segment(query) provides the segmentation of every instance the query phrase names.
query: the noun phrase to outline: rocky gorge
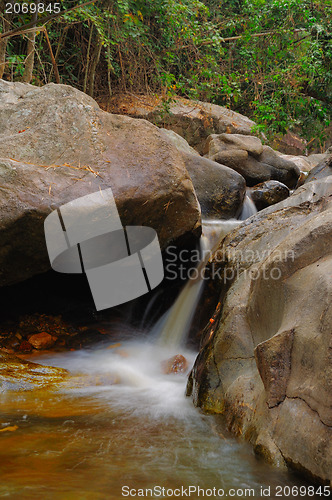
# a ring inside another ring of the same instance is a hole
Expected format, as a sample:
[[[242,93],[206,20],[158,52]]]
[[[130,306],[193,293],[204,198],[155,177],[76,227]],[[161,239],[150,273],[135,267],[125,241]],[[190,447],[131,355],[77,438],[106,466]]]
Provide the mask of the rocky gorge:
[[[167,113],[161,112],[160,104],[121,97],[113,106],[113,113],[102,111],[93,99],[69,86],[50,84],[41,87],[0,81],[0,285],[7,288],[50,270],[43,230],[44,219],[53,210],[73,199],[108,187],[112,188],[123,225],[148,225],[156,230],[163,252],[170,244],[184,250],[200,238],[202,219],[230,220],[241,216],[245,196],[251,196],[260,211],[240,224],[223,239],[208,265],[217,269],[218,293],[216,310],[201,336],[200,350],[188,379],[187,394],[202,411],[224,417],[229,430],[249,441],[257,454],[281,469],[291,468],[316,481],[332,485],[332,345],[331,326],[332,172],[330,154],[318,155],[314,158],[282,154],[264,143],[264,137],[256,137],[252,131],[254,123],[245,117],[218,106],[181,100],[173,103]],[[40,368],[1,350],[0,392],[66,384],[68,372],[59,368]],[[23,339],[34,348],[32,336],[41,333],[30,331]]]

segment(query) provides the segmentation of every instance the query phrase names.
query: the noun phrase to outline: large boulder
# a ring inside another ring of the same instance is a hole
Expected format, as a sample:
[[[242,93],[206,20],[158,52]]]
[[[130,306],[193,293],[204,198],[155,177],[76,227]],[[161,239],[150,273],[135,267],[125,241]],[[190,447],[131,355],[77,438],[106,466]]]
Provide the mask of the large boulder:
[[[308,170],[311,170],[318,165],[323,162],[327,160],[331,153],[318,153],[316,154],[312,154],[307,157],[306,158],[306,159],[310,166],[310,169]]]
[[[246,185],[245,180],[240,174],[224,165],[219,164],[206,158],[196,155],[188,154],[184,157],[186,166],[192,180],[199,201],[201,206],[202,216],[206,219],[224,219],[235,218],[240,215],[246,191]]]
[[[297,181],[300,174],[300,168],[294,162],[289,160],[284,157],[279,155],[275,150],[268,146],[263,146],[263,152],[259,157],[259,161],[268,165],[272,167],[274,176],[270,178],[272,178],[279,181],[285,183],[289,188],[295,187]]]
[[[193,148],[192,148],[186,140],[181,136],[172,130],[171,129],[161,128],[160,130],[164,133],[173,144],[180,152],[192,154],[196,156],[200,156],[198,152]]]
[[[275,465],[292,467],[322,481],[332,483],[332,364],[331,360],[332,288],[331,272],[332,262],[332,176],[318,181],[314,181],[300,188],[289,198],[260,212],[227,236],[214,262],[214,275],[219,275],[223,285],[224,301],[219,325],[208,328],[188,385],[188,392],[192,391],[194,403],[205,411],[225,415],[229,428],[252,442],[257,452]]]
[[[147,119],[159,126],[167,128],[172,130],[187,140],[190,145],[196,149],[199,153],[203,153],[204,146],[206,138],[211,134],[220,134],[224,132],[250,135],[251,131],[255,124],[252,120],[238,113],[221,106],[199,101],[194,102],[183,98],[176,98],[170,102],[164,103],[160,97],[141,96],[127,95],[118,95],[113,98],[111,110],[116,113],[127,114],[134,117]]]
[[[251,189],[250,194],[251,198],[255,204],[257,210],[261,210],[267,207],[275,204],[285,199],[290,195],[290,191],[286,185],[277,181],[271,180],[259,184],[255,186]]]
[[[168,137],[183,156],[188,172],[192,180],[202,211],[202,215],[205,219],[209,218],[226,219],[235,218],[240,214],[245,195],[246,187],[245,179],[233,169],[223,165],[200,156],[198,152],[190,146],[188,142],[174,131],[167,129],[160,129]],[[240,151],[247,155],[247,151]],[[258,138],[252,137],[253,141]]]
[[[308,183],[314,180],[321,179],[332,175],[332,155],[330,154],[329,154],[311,170],[307,178],[306,179],[305,183]]]
[[[263,152],[263,146],[261,141],[258,137],[236,134],[223,133],[221,134],[213,134],[209,136],[205,144],[205,150],[204,152],[209,154],[209,157],[214,155],[222,151],[242,150],[247,152],[251,154],[255,157],[259,157]]]
[[[213,134],[209,136],[205,144],[204,151],[207,157],[217,162],[225,165],[235,170],[245,178],[248,186],[253,186],[257,184],[271,179],[276,180],[285,184],[290,188],[294,188],[300,175],[300,168],[292,161],[282,156],[268,146],[263,146],[260,139],[256,137],[236,134],[222,133],[224,134]]]
[[[49,269],[43,227],[45,217],[54,209],[81,196],[111,187],[113,192],[123,225],[145,225],[153,227],[157,232],[162,249],[171,242],[198,234],[200,230],[200,209],[191,180],[186,169],[182,155],[165,134],[148,121],[110,114],[101,110],[93,99],[70,86],[50,84],[40,88],[20,83],[10,83],[0,79],[0,285],[16,282]]]
[[[301,155],[305,154],[307,147],[307,141],[295,133],[288,130],[286,134],[273,140],[272,146],[279,151],[285,154],[290,155]]]

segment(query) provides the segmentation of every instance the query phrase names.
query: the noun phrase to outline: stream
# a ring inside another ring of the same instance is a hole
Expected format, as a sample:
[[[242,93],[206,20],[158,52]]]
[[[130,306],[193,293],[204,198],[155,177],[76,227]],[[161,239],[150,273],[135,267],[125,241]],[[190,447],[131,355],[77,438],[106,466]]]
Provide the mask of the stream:
[[[235,498],[251,497],[260,498],[260,487],[271,488],[271,493],[279,486],[299,486],[305,483],[289,473],[279,471],[256,458],[250,445],[231,436],[221,421],[201,413],[184,394],[187,374],[162,374],[160,363],[177,351],[143,339],[139,341],[127,338],[109,349],[85,350],[39,358],[37,362],[68,368],[73,375],[68,388],[59,392],[32,392],[0,394],[2,426],[17,426],[17,430],[2,435],[0,454],[0,496],[5,498],[86,499],[103,499],[118,500],[125,497],[126,487],[135,490],[138,498],[140,489],[159,487],[171,490],[198,486],[203,489],[218,489]],[[196,353],[186,350],[182,350],[189,363],[193,363]],[[158,489],[149,498],[163,498]],[[192,492],[191,498],[199,498],[197,492]],[[176,494],[163,496],[176,498]],[[221,491],[215,498],[222,498]]]
[[[198,281],[185,286],[174,306],[152,331],[137,331],[125,325],[118,325],[118,331],[111,344],[77,351],[34,357],[38,363],[66,368],[70,371],[70,379],[58,390],[44,390],[13,393],[0,393],[0,431],[8,427],[10,431],[1,433],[0,464],[0,497],[18,499],[102,499],[117,500],[128,497],[163,498],[191,497],[278,498],[278,488],[287,493],[290,488],[306,485],[305,481],[289,472],[281,471],[256,458],[250,445],[228,433],[222,419],[202,414],[184,394],[188,375],[197,353],[185,346],[185,337],[201,292],[202,283]],[[179,353],[189,362],[185,372],[166,374],[162,367],[162,362]],[[223,235],[221,224],[211,222],[204,225],[210,247]],[[225,222],[226,232],[240,222]],[[180,327],[174,328],[181,313]],[[301,498],[313,498],[302,493]]]

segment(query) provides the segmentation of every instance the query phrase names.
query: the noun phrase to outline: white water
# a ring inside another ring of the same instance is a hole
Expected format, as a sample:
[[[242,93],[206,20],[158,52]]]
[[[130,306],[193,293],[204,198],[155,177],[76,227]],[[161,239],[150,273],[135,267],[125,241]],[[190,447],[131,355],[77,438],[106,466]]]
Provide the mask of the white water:
[[[71,374],[66,384],[57,392],[29,392],[14,394],[0,394],[1,409],[4,413],[2,425],[15,427],[18,432],[8,432],[1,437],[6,440],[0,451],[0,495],[9,498],[79,498],[120,500],[122,484],[134,488],[153,488],[157,485],[168,488],[187,488],[194,485],[204,488],[224,488],[226,497],[230,488],[254,488],[258,498],[260,487],[275,489],[277,485],[300,486],[295,479],[256,460],[249,445],[239,441],[228,435],[226,429],[212,418],[202,415],[183,394],[188,374],[197,354],[176,344],[163,346],[146,340],[144,331],[130,332],[135,340],[128,338],[128,325],[120,325],[117,338],[113,326],[114,342],[107,348],[70,352],[37,359],[40,363],[67,368]],[[226,232],[239,225],[239,221],[210,221],[204,225],[205,249],[215,247]],[[170,314],[179,322],[183,314],[193,314],[202,280],[197,280],[182,294],[189,296],[188,300],[179,297]],[[180,352],[189,361],[186,373],[165,375],[162,369],[162,362]],[[208,258],[203,253],[200,267],[205,267]],[[184,321],[183,332],[189,321]],[[177,304],[182,302],[183,310]]]
[[[218,424],[213,417],[202,415],[184,395],[187,374],[164,375],[159,364],[173,352],[142,340],[126,341],[109,350],[91,351],[77,351],[45,358],[44,363],[66,367],[71,371],[72,377],[63,391],[10,394],[0,394],[1,409],[7,426],[16,426],[18,430],[1,436],[5,443],[0,449],[0,472],[1,476],[0,495],[15,499],[50,498],[73,498],[118,500],[122,498],[121,489],[124,484],[133,488],[154,488],[155,484],[168,488],[179,488],[197,484],[202,488],[248,488],[254,488],[258,495],[260,487],[297,484],[289,475],[275,470],[255,459],[250,445],[230,437],[222,423]],[[195,355],[188,351],[182,351],[191,366]],[[143,332],[135,332],[136,338]],[[190,498],[198,498],[193,493]]]
[[[83,395],[92,394],[96,397],[102,397],[103,401],[109,401],[112,406],[132,411],[135,415],[148,414],[150,418],[174,417],[179,418],[191,418],[195,410],[190,402],[183,395],[188,373],[193,364],[196,353],[186,348],[185,344],[193,316],[202,291],[204,282],[203,275],[204,268],[225,235],[241,224],[242,220],[205,220],[202,225],[203,233],[201,240],[201,260],[197,267],[194,279],[189,279],[173,306],[156,324],[153,332],[132,332],[129,339],[124,327],[109,347],[95,350],[82,350],[45,358],[40,362],[63,367],[69,369],[73,376],[64,390]],[[177,354],[182,354],[188,360],[188,369],[183,374],[163,374],[162,362]],[[242,214],[255,212],[253,203],[247,196]],[[149,340],[144,336],[149,333]]]
[[[223,238],[231,231],[236,228],[247,218],[257,213],[255,205],[251,198],[246,193],[241,214],[239,220],[234,219],[228,220],[214,220],[210,219],[202,221],[202,234],[200,250],[202,258],[197,268],[194,279],[189,279],[172,307],[156,326],[156,330],[160,331],[158,343],[165,346],[171,346],[175,348],[183,347],[187,339],[191,323],[200,297],[203,289],[204,279],[204,269]]]
[[[239,217],[240,220],[243,221],[248,218],[257,213],[257,210],[255,205],[252,199],[251,199],[249,191],[247,191],[244,201],[242,211]]]
[[[136,332],[136,339],[120,341],[113,346],[112,343],[108,349],[104,346],[99,350],[84,350],[47,357],[37,361],[43,364],[50,364],[67,368],[73,375],[64,388],[65,392],[83,396],[92,395],[107,402],[114,408],[130,411],[132,415],[139,416],[146,415],[153,419],[157,419],[173,417],[181,419],[185,419],[193,415],[196,411],[189,400],[184,397],[184,388],[188,374],[194,361],[196,353],[187,349],[181,349],[181,354],[188,360],[188,368],[184,373],[170,374],[164,374],[161,363],[179,352],[170,347],[158,346],[151,342],[143,339],[137,340],[140,332]]]
[[[204,281],[204,269],[212,255],[214,250],[225,235],[240,224],[238,220],[226,221],[209,220],[202,222],[203,235],[200,242],[201,259],[194,274],[194,278],[188,280],[186,284],[180,293],[176,301],[172,307],[156,325],[155,331],[158,331],[158,344],[175,348],[182,348],[185,344],[193,317],[200,297],[203,289]]]

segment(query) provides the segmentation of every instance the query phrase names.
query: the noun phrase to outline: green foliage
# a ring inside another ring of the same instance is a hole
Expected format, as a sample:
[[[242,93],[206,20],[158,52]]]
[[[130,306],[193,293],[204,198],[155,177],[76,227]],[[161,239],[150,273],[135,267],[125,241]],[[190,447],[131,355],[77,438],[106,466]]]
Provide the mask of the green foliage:
[[[56,57],[62,81],[83,90],[88,73],[92,71],[96,48],[102,43],[102,55],[96,70],[95,98],[102,97],[112,92],[159,93],[164,99],[162,112],[166,112],[175,95],[204,100],[229,107],[254,119],[258,126],[269,138],[293,128],[298,131],[316,147],[324,143],[324,135],[331,118],[332,84],[332,9],[330,0],[111,0],[101,0],[67,14],[46,25]],[[37,38],[38,57],[35,64],[35,82],[46,83],[52,75],[52,65],[45,39],[40,33]],[[22,37],[15,37],[9,44],[7,78],[21,78],[25,48]],[[29,21],[31,16],[25,14],[12,20],[15,25]],[[61,0],[61,8],[66,9],[73,5],[70,0]],[[242,37],[234,40],[226,40],[235,36]],[[262,33],[266,36],[252,36]]]
[[[11,73],[12,77],[22,77],[24,72],[24,65],[25,55],[13,54],[8,56],[8,66],[9,70]]]

